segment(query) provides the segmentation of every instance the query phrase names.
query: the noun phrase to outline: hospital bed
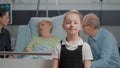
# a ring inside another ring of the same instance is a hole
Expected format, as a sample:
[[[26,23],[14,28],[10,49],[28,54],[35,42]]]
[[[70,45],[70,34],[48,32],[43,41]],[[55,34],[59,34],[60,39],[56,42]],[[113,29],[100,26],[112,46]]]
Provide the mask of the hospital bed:
[[[36,59],[0,59],[0,68],[52,68],[52,61],[50,60]]]
[[[54,17],[51,18],[45,17],[40,18],[42,17],[32,17],[29,22],[28,25],[23,25],[19,26],[19,28],[16,42],[15,51],[16,52],[23,52],[24,50],[25,45],[28,43],[31,38],[31,37],[36,36],[38,36],[39,35],[38,30],[38,21],[45,19],[52,21],[53,28],[52,29],[52,33],[51,31],[52,36],[55,36],[61,39],[65,39],[64,38],[66,35],[65,31],[62,29],[62,25],[64,16],[62,15]],[[20,58],[20,57],[21,56],[17,57]]]

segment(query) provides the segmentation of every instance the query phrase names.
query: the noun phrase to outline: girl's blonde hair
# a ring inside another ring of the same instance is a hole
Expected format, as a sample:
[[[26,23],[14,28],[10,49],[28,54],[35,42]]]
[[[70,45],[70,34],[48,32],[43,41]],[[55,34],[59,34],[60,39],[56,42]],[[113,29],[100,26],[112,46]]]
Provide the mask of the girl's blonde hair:
[[[67,16],[68,15],[72,13],[76,14],[80,17],[80,21],[81,21],[83,16],[82,15],[78,10],[71,10],[67,12],[66,11],[64,18],[64,22]]]

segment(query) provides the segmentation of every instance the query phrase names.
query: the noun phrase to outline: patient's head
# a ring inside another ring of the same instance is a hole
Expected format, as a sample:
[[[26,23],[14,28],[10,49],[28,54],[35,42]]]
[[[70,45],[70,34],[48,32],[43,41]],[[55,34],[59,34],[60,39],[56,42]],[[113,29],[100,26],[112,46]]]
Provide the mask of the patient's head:
[[[52,29],[52,22],[48,20],[43,20],[39,21],[38,25],[39,25],[38,29],[39,28],[40,35],[43,36],[47,34],[51,34],[50,33]]]

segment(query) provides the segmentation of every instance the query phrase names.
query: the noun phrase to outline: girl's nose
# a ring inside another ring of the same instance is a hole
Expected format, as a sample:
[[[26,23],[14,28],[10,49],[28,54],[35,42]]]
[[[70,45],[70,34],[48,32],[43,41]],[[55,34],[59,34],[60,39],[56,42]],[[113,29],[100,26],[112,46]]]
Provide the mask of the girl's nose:
[[[74,25],[73,21],[70,25],[70,26],[74,26]]]

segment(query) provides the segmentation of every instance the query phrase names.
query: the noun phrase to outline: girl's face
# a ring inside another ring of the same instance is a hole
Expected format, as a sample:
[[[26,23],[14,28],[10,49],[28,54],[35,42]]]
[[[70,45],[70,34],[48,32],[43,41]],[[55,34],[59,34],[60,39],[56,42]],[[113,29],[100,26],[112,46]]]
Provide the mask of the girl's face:
[[[80,34],[79,33],[82,27],[81,22],[79,15],[78,15],[74,13],[71,13],[67,15],[65,19],[63,24],[63,28],[67,33],[68,34],[72,34],[72,35],[76,34]]]
[[[0,17],[0,24],[4,26],[8,26],[7,25],[9,21],[9,15],[7,11],[3,17]]]

